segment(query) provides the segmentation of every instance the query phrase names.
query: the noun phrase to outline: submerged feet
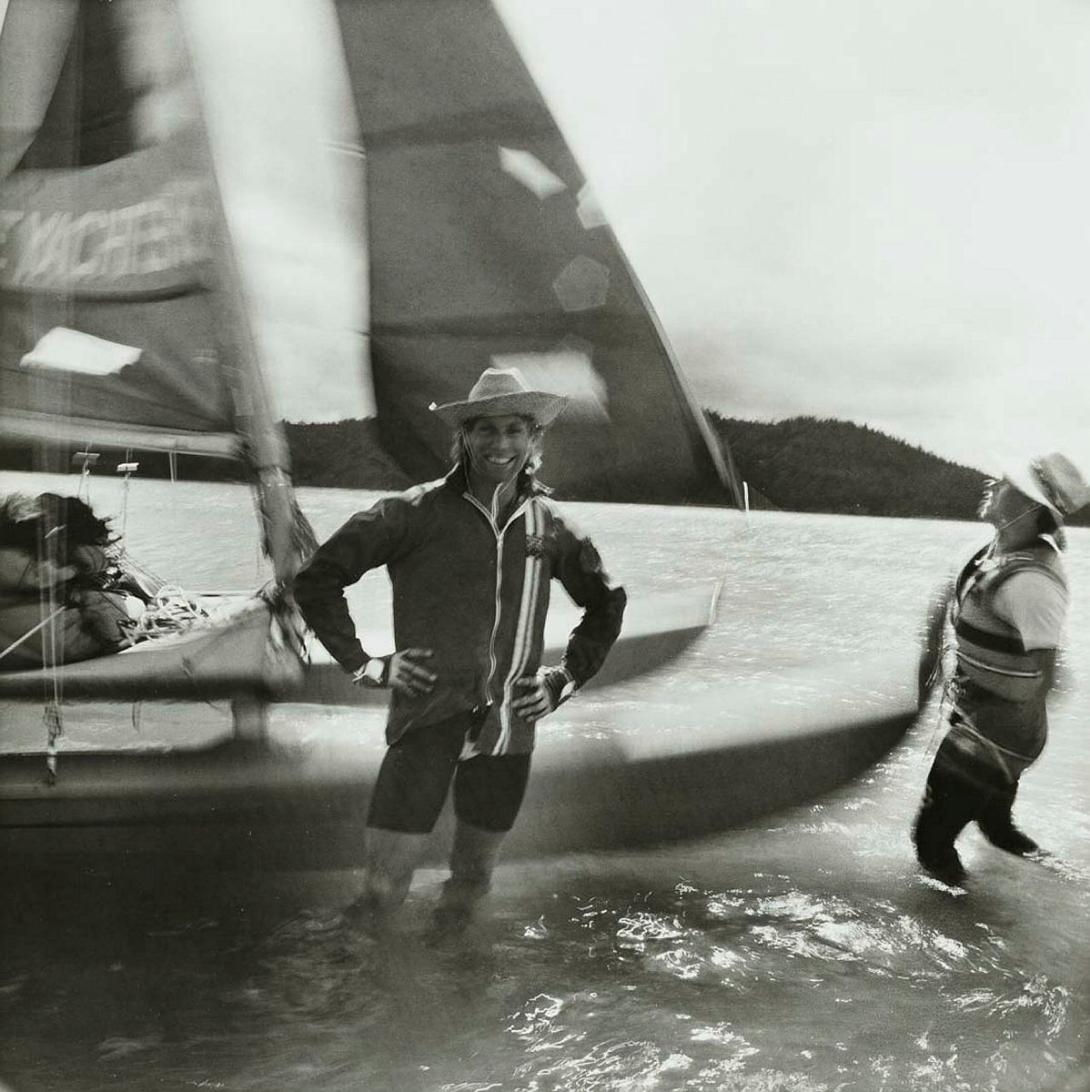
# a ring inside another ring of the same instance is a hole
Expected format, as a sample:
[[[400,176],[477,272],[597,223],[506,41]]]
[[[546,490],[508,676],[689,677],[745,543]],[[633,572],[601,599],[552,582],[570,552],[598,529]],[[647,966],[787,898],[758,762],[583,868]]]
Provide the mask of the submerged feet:
[[[935,812],[924,803],[910,832],[919,864],[926,873],[940,882],[954,887],[961,886],[967,878],[967,873],[953,842],[960,828],[940,827],[935,820]]]
[[[968,875],[954,846],[937,846],[923,844],[921,840],[914,837],[917,858],[922,869],[933,878],[950,886],[962,886]],[[1038,843],[1013,825],[998,828],[981,826],[982,833],[993,846],[1010,854],[1023,857],[1042,853]]]
[[[365,892],[342,911],[343,920],[353,930],[376,937],[385,937],[393,930],[396,908],[392,908],[380,897],[371,892]],[[432,945],[449,943],[463,937],[470,929],[477,917],[477,906],[473,904],[452,904],[441,902],[432,911],[425,933],[425,943]]]
[[[921,868],[932,877],[950,886],[962,886],[968,875],[957,852],[953,847],[940,849],[931,848],[923,849],[917,843],[916,854]],[[1037,842],[1016,828],[1012,826],[1001,830],[981,829],[987,839],[994,847],[1010,854],[1023,857],[1039,855],[1044,856]]]
[[[440,904],[432,913],[430,925],[427,932],[427,943],[438,944],[454,940],[464,935],[474,918],[473,910],[463,906],[450,906]]]
[[[344,920],[350,927],[364,933],[375,935],[385,931],[391,926],[392,910],[381,897],[372,891],[366,891],[343,910]]]
[[[967,873],[956,850],[952,847],[946,850],[936,851],[922,851],[917,845],[917,858],[922,869],[929,875],[940,882],[953,887],[961,886],[967,878]]]
[[[988,828],[982,825],[981,829],[983,834],[992,845],[1008,853],[1020,856],[1024,856],[1041,851],[1038,843],[1011,824],[1001,828]]]

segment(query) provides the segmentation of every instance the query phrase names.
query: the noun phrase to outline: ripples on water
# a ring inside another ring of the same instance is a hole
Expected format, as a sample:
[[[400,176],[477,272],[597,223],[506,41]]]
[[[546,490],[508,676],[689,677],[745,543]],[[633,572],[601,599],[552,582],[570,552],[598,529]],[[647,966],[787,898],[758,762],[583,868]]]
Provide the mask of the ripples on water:
[[[445,1092],[692,1089],[785,1092],[944,1090],[1015,1092],[1056,1087],[1084,1051],[1090,995],[1086,926],[1090,913],[1090,797],[1084,723],[1090,708],[1073,669],[1045,757],[1027,777],[1018,807],[1025,825],[1055,852],[1043,863],[1006,858],[969,833],[963,851],[974,882],[961,894],[923,880],[913,867],[907,832],[934,740],[930,722],[918,724],[901,747],[853,785],[811,804],[703,842],[637,853],[508,864],[499,869],[489,914],[461,944],[427,945],[427,915],[443,873],[422,872],[396,934],[377,940],[348,927],[339,913],[358,883],[352,874],[274,878],[226,876],[205,887],[187,876],[68,877],[30,886],[8,878],[0,956],[0,1075],[16,1092],[113,1089],[350,1090]],[[858,653],[900,637],[951,557],[981,537],[970,526],[767,514],[750,520],[715,511],[653,513],[653,525],[671,545],[645,544],[645,511],[574,505],[619,576],[635,591],[727,575],[721,615],[706,639],[668,672],[581,702],[623,702],[681,707],[693,688],[721,687],[727,703],[733,678],[767,677],[774,700],[805,701],[776,689],[791,663]],[[187,526],[207,508],[238,515],[240,494],[227,488],[151,486],[145,515],[129,514],[132,549],[160,570],[182,552],[192,581],[249,582],[255,561],[204,557]],[[325,535],[354,507],[350,494],[303,492],[303,505]],[[1089,535],[1076,530],[1070,557],[1077,595],[1090,596]],[[1090,634],[1075,618],[1068,665],[1088,662]],[[326,710],[314,730],[344,729]]]

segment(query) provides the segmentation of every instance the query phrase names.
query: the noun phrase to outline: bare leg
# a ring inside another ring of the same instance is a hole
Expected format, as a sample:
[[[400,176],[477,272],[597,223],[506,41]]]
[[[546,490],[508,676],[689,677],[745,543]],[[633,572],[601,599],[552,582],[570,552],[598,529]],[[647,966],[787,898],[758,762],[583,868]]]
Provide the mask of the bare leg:
[[[400,907],[408,893],[416,867],[428,835],[401,832],[369,827],[366,832],[364,891],[349,909],[349,915],[354,918],[368,917],[379,924]]]
[[[478,903],[489,891],[494,868],[506,831],[487,831],[458,819],[450,861],[451,877],[444,885],[436,917],[437,926],[450,929],[463,928],[472,917]]]

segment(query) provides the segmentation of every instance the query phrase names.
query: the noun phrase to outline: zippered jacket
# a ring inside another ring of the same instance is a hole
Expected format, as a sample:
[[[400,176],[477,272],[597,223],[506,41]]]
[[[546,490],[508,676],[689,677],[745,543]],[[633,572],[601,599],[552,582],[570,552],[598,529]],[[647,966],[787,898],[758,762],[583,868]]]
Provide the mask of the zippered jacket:
[[[345,670],[353,673],[369,659],[358,638],[342,591],[371,569],[386,565],[392,583],[395,649],[428,648],[435,654],[425,665],[438,676],[432,692],[422,696],[392,695],[386,738],[391,744],[413,727],[431,724],[468,710],[488,710],[468,754],[526,753],[534,747],[534,726],[515,715],[510,703],[522,693],[515,681],[535,675],[541,664],[551,579],[556,578],[585,613],[570,637],[561,666],[570,682],[567,692],[580,688],[599,670],[620,631],[626,597],[623,588],[612,586],[591,541],[573,528],[532,478],[502,526],[495,525],[491,513],[470,493],[464,471],[459,466],[444,478],[380,501],[370,509],[356,514],[321,546],[296,577],[293,594],[308,625]]]

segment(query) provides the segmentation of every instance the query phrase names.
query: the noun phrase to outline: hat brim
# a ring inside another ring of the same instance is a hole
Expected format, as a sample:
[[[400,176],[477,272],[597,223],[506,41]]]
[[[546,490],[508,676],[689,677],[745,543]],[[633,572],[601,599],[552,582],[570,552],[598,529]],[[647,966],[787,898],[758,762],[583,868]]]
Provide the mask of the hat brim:
[[[1031,500],[1045,507],[1059,519],[1064,520],[1064,514],[1046,494],[1040,484],[1036,482],[1030,471],[1029,467],[1018,464],[1008,464],[1002,467],[1001,476],[1022,494]]]
[[[567,397],[546,392],[528,391],[495,396],[477,400],[448,403],[433,407],[433,411],[451,427],[457,427],[468,421],[479,417],[515,415],[532,417],[539,426],[547,426],[561,413],[567,402]]]

